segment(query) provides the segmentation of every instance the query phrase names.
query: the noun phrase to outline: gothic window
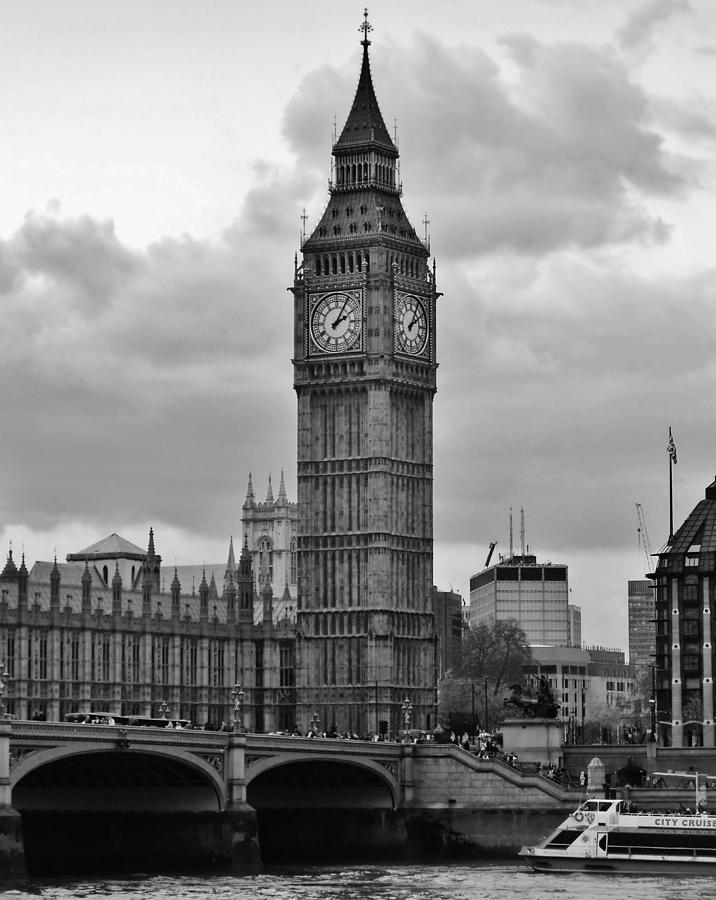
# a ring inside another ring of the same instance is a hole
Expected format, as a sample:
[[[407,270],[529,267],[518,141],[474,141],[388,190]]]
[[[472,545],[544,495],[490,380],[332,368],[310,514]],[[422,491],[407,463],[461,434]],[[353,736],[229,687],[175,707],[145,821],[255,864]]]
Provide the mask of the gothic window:
[[[356,233],[357,229],[357,227],[355,223],[351,223],[349,227],[349,230],[351,234],[352,234]]]
[[[324,237],[326,236],[327,232],[326,228],[322,225],[319,229],[319,236]]]
[[[315,263],[315,271],[317,276],[321,276],[321,258],[317,256]]]
[[[79,681],[80,677],[80,637],[78,632],[73,632],[70,641],[70,678],[74,681]]]
[[[107,583],[108,585],[108,568],[105,564],[102,571],[103,575],[103,580],[106,586]]]
[[[346,217],[349,218],[353,213],[353,208],[349,206],[349,207],[346,208]]]
[[[296,538],[292,538],[290,545],[290,582],[293,584],[297,583],[297,543]]]
[[[5,662],[6,670],[11,678],[14,677],[15,671],[15,631],[8,628],[3,630],[5,633],[4,651],[3,658]]]
[[[367,207],[365,204],[361,204],[360,209],[360,211],[361,215],[365,215],[367,212]]]
[[[38,678],[45,680],[48,676],[48,636],[47,632],[42,632],[39,637],[38,656]]]
[[[280,687],[291,687],[295,686],[295,645],[293,641],[281,641],[279,645],[279,655],[280,667],[279,671],[280,679]]]
[[[132,566],[131,573],[131,586],[135,585],[134,584],[136,572],[135,570],[135,566]]]
[[[337,218],[339,214],[338,210],[337,208],[333,208],[332,211],[332,216],[333,218]]]
[[[259,576],[261,577],[266,569],[268,571],[269,581],[273,582],[273,558],[272,545],[271,540],[265,536],[260,539],[258,544],[259,558]]]
[[[340,226],[336,226],[338,225],[334,226],[333,231],[334,236],[340,235],[341,231]]]
[[[364,222],[364,231],[367,232],[371,231],[371,223],[369,222]]]

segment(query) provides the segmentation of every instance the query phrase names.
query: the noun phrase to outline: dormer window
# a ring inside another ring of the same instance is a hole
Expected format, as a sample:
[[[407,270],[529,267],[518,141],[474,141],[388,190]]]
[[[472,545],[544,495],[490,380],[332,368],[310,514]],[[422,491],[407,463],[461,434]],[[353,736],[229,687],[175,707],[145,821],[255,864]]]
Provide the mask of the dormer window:
[[[360,207],[360,211],[361,215],[365,215],[367,212],[367,206],[364,204],[363,203]]]
[[[339,235],[341,231],[340,226],[337,225],[333,227],[333,232],[334,236],[335,236]]]
[[[338,217],[339,213],[337,208],[333,208],[332,211],[332,216],[334,219]]]

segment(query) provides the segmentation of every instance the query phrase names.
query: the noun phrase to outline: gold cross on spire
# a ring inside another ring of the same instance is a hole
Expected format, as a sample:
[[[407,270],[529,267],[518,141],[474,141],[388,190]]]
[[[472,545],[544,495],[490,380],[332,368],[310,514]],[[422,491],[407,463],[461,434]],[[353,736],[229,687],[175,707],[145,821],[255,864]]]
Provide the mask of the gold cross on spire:
[[[366,7],[364,10],[364,21],[360,27],[359,26],[359,31],[363,31],[365,37],[361,43],[365,46],[367,46],[371,43],[368,39],[368,33],[373,30],[372,27],[368,21],[368,11]]]

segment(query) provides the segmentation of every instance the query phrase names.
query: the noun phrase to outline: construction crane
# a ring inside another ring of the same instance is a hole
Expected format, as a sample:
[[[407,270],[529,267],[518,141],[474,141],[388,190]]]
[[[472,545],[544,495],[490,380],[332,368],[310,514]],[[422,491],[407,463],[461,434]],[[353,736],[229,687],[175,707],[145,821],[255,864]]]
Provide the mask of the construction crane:
[[[497,543],[496,541],[492,541],[489,545],[489,550],[485,564],[485,568],[488,567]]]
[[[646,562],[646,573],[650,573],[654,567],[652,550],[648,534],[643,508],[641,504],[637,502],[636,506],[638,521],[638,527],[637,532],[640,549],[643,549]]]

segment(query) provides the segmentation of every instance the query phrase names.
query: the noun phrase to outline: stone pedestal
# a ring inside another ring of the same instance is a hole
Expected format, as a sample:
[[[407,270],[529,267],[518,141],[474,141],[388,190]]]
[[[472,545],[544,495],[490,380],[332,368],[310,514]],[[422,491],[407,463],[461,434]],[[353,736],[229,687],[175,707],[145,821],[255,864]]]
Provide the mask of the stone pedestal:
[[[503,749],[505,753],[516,753],[519,762],[553,764],[560,767],[562,763],[562,747],[563,725],[559,720],[538,718],[507,719],[501,727],[503,738]]]
[[[225,842],[226,852],[229,857],[232,873],[238,875],[250,875],[259,874],[263,869],[258,834],[257,817],[255,809],[246,803],[245,759],[246,734],[234,732],[229,735],[225,758],[225,777],[227,788],[227,808],[225,812],[225,821],[226,827]]]
[[[1,720],[0,725],[0,887],[16,887],[26,883],[27,879],[21,816],[11,806],[10,761],[9,745],[12,728],[10,722]]]

